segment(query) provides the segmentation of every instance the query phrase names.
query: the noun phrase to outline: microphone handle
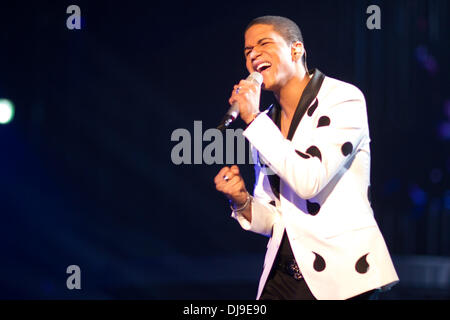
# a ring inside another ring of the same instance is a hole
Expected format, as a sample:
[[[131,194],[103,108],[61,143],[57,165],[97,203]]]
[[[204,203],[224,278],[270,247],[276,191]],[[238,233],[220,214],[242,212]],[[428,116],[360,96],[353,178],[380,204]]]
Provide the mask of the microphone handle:
[[[237,102],[234,102],[227,112],[217,128],[218,129],[221,131],[224,131],[239,115],[239,106]]]
[[[239,115],[239,106],[237,102],[234,102],[225,115],[220,124],[217,128],[221,131],[224,131]],[[254,72],[248,76],[246,80],[252,81],[260,85],[262,84],[263,78],[261,74],[256,72]]]

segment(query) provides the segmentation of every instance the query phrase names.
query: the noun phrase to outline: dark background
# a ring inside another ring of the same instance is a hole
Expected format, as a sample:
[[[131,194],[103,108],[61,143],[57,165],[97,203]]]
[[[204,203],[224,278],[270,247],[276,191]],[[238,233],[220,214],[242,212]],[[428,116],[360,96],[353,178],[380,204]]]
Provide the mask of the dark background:
[[[375,215],[391,252],[401,280],[400,284],[385,295],[384,299],[411,299],[450,298],[450,170],[449,143],[450,135],[449,56],[449,1],[394,1],[261,1],[161,2],[133,1],[5,1],[0,4],[0,97],[14,101],[16,111],[13,122],[0,126],[0,299],[255,299],[267,238],[244,231],[231,218],[225,198],[214,189],[213,178],[222,165],[174,165],[171,160],[172,131],[184,127],[193,134],[194,120],[202,121],[203,131],[216,126],[227,108],[227,101],[233,85],[246,76],[243,54],[243,32],[250,19],[267,14],[287,16],[298,23],[303,33],[310,68],[318,68],[327,75],[357,85],[366,95],[372,142],[372,190]],[[82,30],[68,30],[66,7],[75,3],[81,8]],[[381,30],[368,30],[366,7],[375,3],[381,7]],[[82,290],[68,290],[66,268],[74,264],[80,266]],[[242,165],[248,189],[253,186],[252,165]],[[261,105],[268,106],[273,98],[264,92]],[[239,120],[233,128],[244,127]]]

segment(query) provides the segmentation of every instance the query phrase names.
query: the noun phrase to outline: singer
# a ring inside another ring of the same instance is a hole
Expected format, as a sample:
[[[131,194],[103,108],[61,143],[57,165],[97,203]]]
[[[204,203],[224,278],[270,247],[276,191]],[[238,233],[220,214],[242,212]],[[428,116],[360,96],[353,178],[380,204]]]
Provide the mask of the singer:
[[[245,30],[245,53],[246,68],[250,73],[259,72],[263,77],[262,87],[253,81],[242,80],[234,87],[229,101],[230,105],[239,105],[239,115],[247,125],[244,134],[251,144],[255,167],[255,185],[253,195],[249,194],[237,166],[222,168],[214,179],[217,189],[229,199],[233,216],[244,229],[270,237],[256,299],[262,300],[333,299],[372,299],[380,292],[388,289],[399,281],[385,242],[374,217],[370,202],[370,139],[364,95],[355,86],[326,76],[318,69],[308,70],[304,43],[300,29],[294,22],[284,17],[264,16],[252,20]],[[272,91],[277,102],[265,111],[260,113],[260,89]]]

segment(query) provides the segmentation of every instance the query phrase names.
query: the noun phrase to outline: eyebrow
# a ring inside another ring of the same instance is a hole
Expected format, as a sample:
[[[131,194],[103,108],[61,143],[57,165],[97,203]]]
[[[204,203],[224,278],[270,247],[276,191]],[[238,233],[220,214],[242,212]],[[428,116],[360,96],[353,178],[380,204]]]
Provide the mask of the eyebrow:
[[[260,39],[259,41],[258,39],[257,45],[261,43],[262,41],[267,40],[273,40],[273,39],[269,37],[267,37]],[[244,52],[247,50],[254,48],[252,46],[248,46],[244,48]]]

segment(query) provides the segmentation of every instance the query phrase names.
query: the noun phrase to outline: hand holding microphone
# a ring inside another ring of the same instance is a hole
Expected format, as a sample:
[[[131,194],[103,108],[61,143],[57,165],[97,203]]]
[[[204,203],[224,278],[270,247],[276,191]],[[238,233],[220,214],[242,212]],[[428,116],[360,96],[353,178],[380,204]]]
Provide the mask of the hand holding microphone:
[[[259,106],[261,89],[261,85],[263,81],[263,76],[257,72],[253,72],[248,76],[246,80],[241,80],[238,85],[234,86],[229,102],[231,106],[221,123],[217,128],[221,130],[225,129],[240,115],[243,120],[248,124],[253,120],[255,115],[259,112]]]

